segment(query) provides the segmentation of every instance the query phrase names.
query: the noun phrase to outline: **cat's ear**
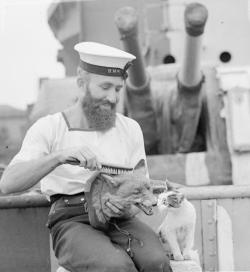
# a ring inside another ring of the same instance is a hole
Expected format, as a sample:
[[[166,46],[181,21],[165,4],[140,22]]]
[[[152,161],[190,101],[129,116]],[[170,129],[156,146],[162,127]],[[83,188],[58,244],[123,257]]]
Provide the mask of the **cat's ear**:
[[[168,191],[175,191],[177,190],[178,192],[178,189],[183,187],[183,185],[173,182],[170,182],[167,178],[165,182],[166,183],[166,187]]]
[[[146,167],[146,163],[144,159],[141,159],[136,165],[134,168],[134,173],[139,174],[147,175],[145,174],[147,174]]]
[[[112,187],[116,187],[120,185],[121,181],[121,180],[115,177],[113,177],[109,175],[105,174],[101,174],[101,176],[106,183],[110,186]]]

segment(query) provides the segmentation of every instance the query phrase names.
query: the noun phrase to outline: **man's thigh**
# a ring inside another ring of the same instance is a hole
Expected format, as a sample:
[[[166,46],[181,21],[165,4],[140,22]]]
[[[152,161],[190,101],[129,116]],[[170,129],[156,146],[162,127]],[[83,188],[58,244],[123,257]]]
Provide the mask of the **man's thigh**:
[[[109,237],[102,232],[94,229],[89,225],[78,222],[74,222],[68,221],[53,229],[51,233],[52,237],[54,251],[60,265],[72,272],[80,272],[87,271],[91,272],[114,271],[130,271],[135,272],[137,271],[131,259],[121,247],[112,243]]]
[[[115,243],[119,244],[125,250],[129,248],[128,234],[130,234],[132,239],[130,243],[132,258],[136,266],[139,271],[170,272],[172,270],[169,264],[169,260],[155,232],[148,226],[136,218],[131,219],[133,220],[116,221],[118,228],[113,226],[109,233],[111,240]]]

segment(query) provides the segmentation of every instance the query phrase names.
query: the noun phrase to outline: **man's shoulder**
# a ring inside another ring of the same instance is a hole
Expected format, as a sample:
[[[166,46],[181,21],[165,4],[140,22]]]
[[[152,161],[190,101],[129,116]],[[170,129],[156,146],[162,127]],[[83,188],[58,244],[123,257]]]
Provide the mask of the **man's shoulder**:
[[[133,128],[140,128],[140,127],[137,121],[133,119],[123,115],[124,114],[119,113],[115,114],[117,115],[117,120],[118,124],[120,124]]]
[[[58,113],[50,114],[46,115],[41,117],[34,122],[33,124],[54,124],[60,121],[61,117],[61,113],[57,112]]]
[[[57,129],[60,124],[61,120],[61,118],[60,113],[53,113],[55,114],[50,114],[41,117],[34,122],[32,124],[29,129],[29,131],[39,131],[42,133],[49,133],[49,131],[54,131],[54,129]]]

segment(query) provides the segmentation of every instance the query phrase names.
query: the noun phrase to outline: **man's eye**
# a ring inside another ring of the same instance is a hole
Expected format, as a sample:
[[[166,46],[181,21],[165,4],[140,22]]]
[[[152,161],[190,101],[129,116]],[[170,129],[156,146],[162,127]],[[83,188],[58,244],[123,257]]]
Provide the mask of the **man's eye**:
[[[120,86],[115,88],[116,92],[118,92],[123,88]]]
[[[101,86],[103,90],[107,90],[111,87],[108,85],[103,85]]]

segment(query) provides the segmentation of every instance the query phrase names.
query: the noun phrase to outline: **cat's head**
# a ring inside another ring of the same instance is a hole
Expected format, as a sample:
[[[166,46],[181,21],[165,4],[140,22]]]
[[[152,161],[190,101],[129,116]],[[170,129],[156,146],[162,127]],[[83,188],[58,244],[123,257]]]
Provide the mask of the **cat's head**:
[[[185,197],[184,198],[184,194],[177,190],[169,186],[167,186],[166,190],[162,193],[158,195],[157,205],[160,210],[167,208],[177,208],[181,207],[181,205]]]

